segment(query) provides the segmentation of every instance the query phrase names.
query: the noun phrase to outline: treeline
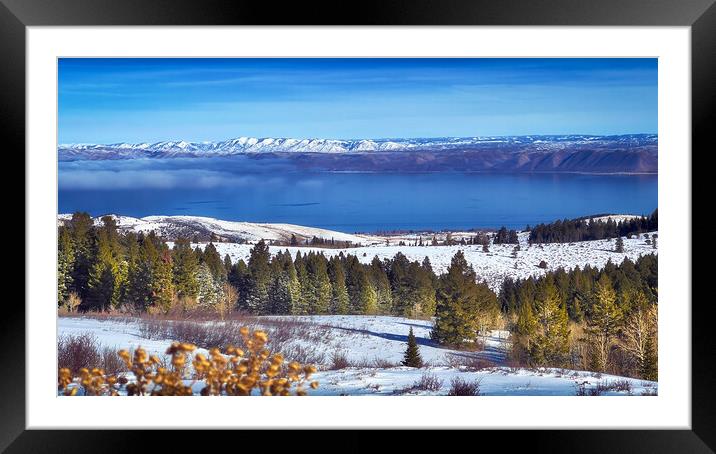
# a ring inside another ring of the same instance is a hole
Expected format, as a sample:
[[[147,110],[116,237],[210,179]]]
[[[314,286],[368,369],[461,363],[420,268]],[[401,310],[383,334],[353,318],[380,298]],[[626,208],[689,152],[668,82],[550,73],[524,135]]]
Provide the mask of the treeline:
[[[369,264],[362,264],[355,255],[342,254],[329,258],[318,252],[298,253],[294,257],[286,250],[271,256],[268,245],[261,241],[252,248],[248,262],[241,260],[233,263],[228,255],[222,259],[211,242],[204,249],[192,247],[188,239],[178,239],[171,248],[152,232],[147,234],[119,233],[112,217],[103,217],[101,226],[95,226],[87,213],[76,213],[65,225],[59,227],[58,266],[58,301],[72,310],[102,310],[117,309],[147,311],[168,311],[174,309],[212,308],[222,314],[233,309],[259,315],[272,314],[386,314],[419,317],[433,317],[441,297],[441,279],[435,274],[427,257],[421,262],[408,260],[402,253],[381,261],[376,256]],[[495,310],[499,313],[496,296],[485,284],[479,284],[481,291],[489,292]]]
[[[566,367],[657,379],[657,255],[644,255],[634,262],[626,258],[619,266],[610,262],[601,270],[588,266],[567,271],[559,269],[537,278],[505,279],[498,297],[476,274],[460,250],[453,257],[447,272],[437,277],[427,256],[422,262],[408,260],[401,252],[389,259],[361,263],[355,255],[339,254],[330,258],[319,252],[298,253],[294,256],[285,250],[271,256],[268,245],[261,241],[252,248],[247,262],[220,256],[213,244],[192,248],[189,239],[178,239],[171,248],[154,234],[119,233],[112,217],[104,217],[97,227],[87,213],[77,213],[58,229],[58,303],[70,310],[111,310],[161,312],[209,309],[221,315],[237,310],[259,315],[364,314],[384,314],[414,317],[435,317],[432,338],[440,344],[459,347],[476,344],[481,334],[506,322],[513,336],[512,358],[520,365]]]
[[[611,219],[607,221],[581,218],[571,220],[565,219],[546,224],[540,224],[533,227],[528,226],[524,229],[530,231],[529,240],[530,244],[539,243],[559,243],[594,240],[599,240],[633,235],[651,231],[658,230],[658,213],[656,209],[651,215],[626,220],[618,222]]]
[[[657,380],[657,293],[658,259],[656,255],[644,255],[634,262],[627,259],[617,266],[609,261],[601,271],[588,266],[567,271],[559,269],[539,278],[517,280],[505,279],[499,297],[502,310],[509,315],[513,337],[513,356],[518,363],[536,366],[566,367],[632,376]]]

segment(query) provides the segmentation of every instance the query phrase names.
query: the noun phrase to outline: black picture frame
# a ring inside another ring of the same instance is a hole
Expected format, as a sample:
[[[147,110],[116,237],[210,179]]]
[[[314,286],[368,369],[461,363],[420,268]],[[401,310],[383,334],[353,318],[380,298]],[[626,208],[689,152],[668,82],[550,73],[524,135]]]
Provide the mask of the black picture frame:
[[[434,25],[623,26],[691,26],[692,99],[692,150],[684,150],[685,157],[695,149],[711,145],[716,79],[716,7],[713,0],[601,0],[488,1],[450,0],[441,1],[419,0],[340,2],[295,2],[154,0],[0,0],[0,52],[3,68],[0,72],[0,121],[6,132],[4,139],[8,153],[25,149],[25,30],[29,26],[250,25]],[[710,300],[693,298],[693,302],[679,302],[685,307],[692,303],[692,430],[591,431],[587,430],[551,431],[516,431],[515,436],[487,430],[480,434],[480,446],[489,446],[493,440],[515,448],[517,441],[528,439],[532,450],[544,449],[553,452],[714,452],[716,445],[716,415],[713,396],[716,371],[714,366],[715,336],[709,333],[713,319],[707,316]],[[70,452],[125,451],[138,441],[135,433],[129,436],[123,431],[25,431],[25,307],[6,304],[0,322],[3,394],[0,401],[0,449],[10,452]],[[354,433],[343,438],[344,450],[354,451],[372,443],[366,438]],[[183,445],[185,438],[168,435],[157,438],[165,448]],[[403,437],[403,448],[422,444],[421,437]]]

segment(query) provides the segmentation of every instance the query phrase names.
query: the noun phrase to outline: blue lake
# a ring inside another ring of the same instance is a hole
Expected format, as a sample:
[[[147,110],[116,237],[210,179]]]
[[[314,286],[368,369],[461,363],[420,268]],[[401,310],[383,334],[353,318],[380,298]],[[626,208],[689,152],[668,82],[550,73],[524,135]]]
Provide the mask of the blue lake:
[[[657,206],[657,175],[641,175],[442,173],[409,174],[401,173],[349,173],[304,171],[275,162],[252,163],[236,158],[215,158],[211,159],[187,159],[60,162],[59,167],[59,189],[58,200],[60,212],[87,211],[93,216],[110,213],[139,217],[150,215],[193,215],[256,222],[279,222],[321,227],[347,232],[369,232],[404,229],[462,229],[503,226],[521,228],[528,224],[601,213],[650,214]]]

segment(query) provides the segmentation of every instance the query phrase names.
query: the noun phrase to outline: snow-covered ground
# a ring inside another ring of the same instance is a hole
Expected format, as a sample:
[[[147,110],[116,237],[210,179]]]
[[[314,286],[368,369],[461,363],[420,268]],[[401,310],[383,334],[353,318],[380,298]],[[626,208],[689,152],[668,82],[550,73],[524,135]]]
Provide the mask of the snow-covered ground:
[[[270,338],[272,323],[283,320],[292,323],[305,323],[306,332],[311,334],[285,340],[282,344],[282,351],[292,350],[298,347],[311,350],[319,371],[313,377],[321,383],[318,389],[310,391],[309,395],[424,395],[429,394],[446,395],[456,377],[468,382],[480,382],[480,395],[575,395],[580,386],[587,390],[617,382],[627,383],[629,390],[604,390],[603,395],[630,395],[654,394],[659,386],[655,382],[561,369],[519,369],[504,365],[508,333],[503,331],[495,331],[485,338],[485,350],[477,352],[459,351],[441,348],[433,343],[429,337],[431,322],[427,321],[385,316],[311,316],[307,317],[270,317],[254,319],[258,327],[265,323]],[[59,317],[58,332],[60,336],[93,333],[101,345],[115,349],[143,347],[153,354],[162,355],[173,339],[148,339],[141,328],[141,321],[134,319],[98,319],[86,317]],[[398,366],[405,350],[408,331],[412,327],[417,338],[421,355],[427,365],[419,369]],[[440,386],[432,390],[410,389],[425,375],[434,377]],[[345,356],[353,366],[330,371],[334,355]],[[480,368],[474,367],[474,358],[486,360]],[[195,387],[198,392],[200,384]]]
[[[194,216],[150,216],[138,218],[128,216],[108,215],[114,219],[120,232],[146,233],[153,231],[160,236],[167,238],[171,238],[181,235],[191,237],[196,234],[205,235],[213,234],[223,238],[256,242],[262,239],[269,241],[289,241],[294,234],[299,239],[310,239],[315,236],[322,239],[349,242],[357,244],[364,244],[374,241],[379,241],[366,236],[349,234],[325,229],[290,224],[272,223],[260,223],[228,221],[208,217]],[[58,223],[63,223],[71,219],[72,214],[59,214]],[[96,226],[103,225],[102,216],[92,218]]]
[[[641,255],[658,253],[650,244],[646,244],[644,236],[624,238],[624,253],[614,253],[616,239],[567,243],[553,243],[529,246],[528,241],[528,232],[518,234],[521,250],[517,252],[517,258],[512,257],[514,245],[510,244],[489,245],[490,252],[483,252],[481,245],[453,246],[402,246],[394,245],[386,246],[384,242],[375,245],[344,249],[337,249],[302,247],[269,247],[271,254],[287,249],[294,257],[299,250],[303,255],[311,250],[320,252],[329,257],[340,253],[354,255],[363,263],[369,263],[376,255],[379,259],[392,258],[399,252],[403,253],[408,259],[421,261],[428,256],[435,272],[439,274],[444,273],[449,266],[452,258],[458,250],[462,250],[468,262],[473,266],[479,279],[487,282],[493,290],[498,291],[505,277],[520,278],[543,275],[547,271],[554,270],[560,267],[567,269],[589,265],[593,267],[601,268],[610,260],[617,265],[627,257],[633,261]],[[247,263],[253,244],[215,243],[216,249],[222,257],[228,253],[233,263],[241,259]],[[538,266],[544,260],[548,267],[544,270]],[[207,244],[194,244],[203,247]]]

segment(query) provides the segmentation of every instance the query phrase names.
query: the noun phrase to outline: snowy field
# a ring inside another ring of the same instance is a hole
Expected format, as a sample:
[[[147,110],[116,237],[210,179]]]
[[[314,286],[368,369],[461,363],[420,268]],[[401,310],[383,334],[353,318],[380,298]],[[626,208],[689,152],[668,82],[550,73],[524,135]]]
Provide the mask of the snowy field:
[[[480,395],[575,395],[580,386],[586,390],[621,382],[622,390],[604,389],[600,395],[632,395],[655,394],[658,388],[655,382],[561,369],[526,369],[512,368],[505,365],[508,332],[494,331],[484,339],[484,350],[477,352],[449,350],[435,345],[429,337],[432,322],[387,316],[327,316],[277,317],[252,318],[254,328],[265,324],[270,337],[277,322],[301,323],[303,335],[284,340],[281,345],[281,352],[309,352],[319,370],[313,377],[321,383],[318,389],[310,391],[309,395],[446,395],[456,377],[468,382],[480,382]],[[115,349],[143,347],[151,354],[162,355],[173,339],[148,338],[140,320],[131,318],[117,319],[97,319],[86,317],[59,317],[58,322],[58,336],[92,333],[101,345]],[[426,367],[415,369],[398,365],[405,351],[408,331],[412,326]],[[424,375],[434,378],[437,385],[432,390],[416,389],[412,386]],[[351,365],[331,371],[335,356],[344,356]],[[201,384],[196,384],[195,390],[201,389]],[[193,322],[211,324],[222,322]]]
[[[588,265],[601,268],[610,260],[617,265],[627,258],[634,260],[641,255],[657,253],[656,249],[646,243],[643,235],[629,239],[624,238],[624,253],[614,253],[616,239],[567,243],[553,243],[529,246],[528,241],[529,232],[518,234],[521,250],[517,252],[517,258],[512,257],[514,244],[491,244],[487,253],[482,251],[481,245],[454,246],[419,246],[377,245],[343,249],[336,249],[301,247],[268,247],[272,254],[287,249],[294,257],[299,251],[303,254],[313,251],[320,252],[329,257],[340,253],[354,255],[363,263],[369,263],[376,255],[379,259],[392,258],[399,252],[403,253],[408,259],[421,261],[428,256],[435,272],[441,274],[446,271],[454,254],[459,250],[463,251],[468,262],[473,266],[479,279],[487,282],[493,290],[498,291],[503,280],[508,277],[515,279],[542,275],[547,271],[562,267],[566,269]],[[233,263],[242,258],[247,263],[253,244],[222,243],[215,243],[216,249],[222,257],[228,253]],[[547,269],[538,268],[539,263],[544,260],[547,264]],[[203,248],[207,244],[197,244]]]

